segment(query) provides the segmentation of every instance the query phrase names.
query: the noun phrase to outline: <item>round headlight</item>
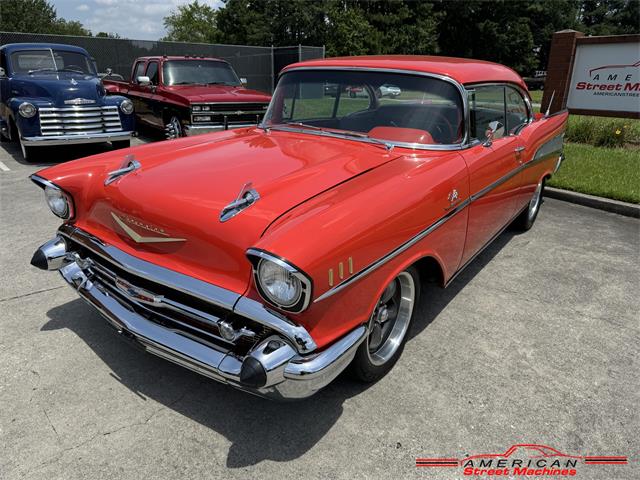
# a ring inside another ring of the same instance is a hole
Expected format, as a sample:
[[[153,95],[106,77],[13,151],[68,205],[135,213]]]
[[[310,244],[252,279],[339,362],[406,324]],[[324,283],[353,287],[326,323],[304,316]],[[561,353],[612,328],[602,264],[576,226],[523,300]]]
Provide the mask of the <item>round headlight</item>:
[[[132,101],[128,99],[124,99],[120,105],[120,108],[123,113],[128,115],[129,114],[133,113],[134,109],[134,107]]]
[[[37,111],[36,107],[32,104],[27,102],[24,102],[19,105],[18,110],[21,116],[25,118],[30,118],[34,116],[37,112]]]
[[[257,269],[257,277],[261,291],[267,296],[270,301],[279,306],[286,307],[290,307],[296,305],[301,298],[303,289],[301,280],[292,272],[286,268],[272,261],[263,258],[259,261]]]
[[[60,189],[49,186],[46,186],[44,192],[47,203],[52,212],[57,216],[64,219],[68,219],[71,213],[71,209],[67,197]]]

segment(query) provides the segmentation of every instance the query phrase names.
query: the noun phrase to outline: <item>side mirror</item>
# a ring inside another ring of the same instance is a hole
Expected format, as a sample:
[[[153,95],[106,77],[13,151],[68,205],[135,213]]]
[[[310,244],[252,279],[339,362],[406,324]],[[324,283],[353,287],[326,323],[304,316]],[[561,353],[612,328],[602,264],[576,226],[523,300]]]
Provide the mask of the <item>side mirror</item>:
[[[485,140],[483,146],[487,147],[491,146],[494,140],[500,138],[504,135],[504,126],[501,122],[497,121],[493,121],[489,123],[489,124],[487,129],[485,133]]]
[[[6,77],[6,73],[4,68],[0,67],[0,77]]]
[[[150,78],[147,76],[138,76],[136,80],[137,80],[137,83],[141,86],[147,86],[151,84]]]
[[[240,81],[243,86],[246,86],[247,84],[248,83],[246,78],[241,76]]]

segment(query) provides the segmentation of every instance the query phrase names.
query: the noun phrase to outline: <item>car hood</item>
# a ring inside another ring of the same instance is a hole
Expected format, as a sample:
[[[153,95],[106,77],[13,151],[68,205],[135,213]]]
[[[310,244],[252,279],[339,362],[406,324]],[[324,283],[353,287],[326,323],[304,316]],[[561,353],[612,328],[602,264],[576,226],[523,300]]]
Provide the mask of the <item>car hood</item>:
[[[378,145],[306,134],[249,129],[213,134],[206,140],[183,139],[129,150],[142,165],[139,169],[106,186],[104,182],[108,172],[121,166],[124,154],[116,153],[96,157],[93,162],[75,162],[46,169],[39,174],[70,192],[76,200],[76,225],[135,256],[240,293],[244,292],[250,278],[250,266],[244,253],[257,242],[272,222],[286,212],[316,195],[393,159],[393,155]],[[219,218],[222,209],[235,199],[248,182],[260,195],[259,200],[229,220],[221,222]],[[140,243],[136,236],[176,239],[172,241]]]
[[[243,87],[237,87],[225,85],[212,85],[208,86],[200,85],[185,85],[183,86],[173,86],[165,87],[168,92],[185,99],[192,103],[202,102],[257,103],[268,103],[271,97],[268,94],[254,90],[247,89]]]
[[[97,101],[97,99],[104,96],[105,92],[100,80],[96,77],[65,72],[61,72],[57,74],[45,74],[21,75],[12,77],[11,86],[12,96],[23,97],[36,97],[48,99],[56,106],[65,106],[65,100],[80,98]]]

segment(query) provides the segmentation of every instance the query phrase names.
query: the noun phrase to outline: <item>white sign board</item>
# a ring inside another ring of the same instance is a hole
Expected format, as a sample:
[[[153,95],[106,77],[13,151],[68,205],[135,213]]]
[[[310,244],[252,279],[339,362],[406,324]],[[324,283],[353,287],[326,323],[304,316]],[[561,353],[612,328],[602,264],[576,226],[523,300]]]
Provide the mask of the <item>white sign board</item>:
[[[577,44],[572,75],[569,89],[567,105],[568,109],[617,111],[622,112],[640,112],[640,43],[623,43]]]

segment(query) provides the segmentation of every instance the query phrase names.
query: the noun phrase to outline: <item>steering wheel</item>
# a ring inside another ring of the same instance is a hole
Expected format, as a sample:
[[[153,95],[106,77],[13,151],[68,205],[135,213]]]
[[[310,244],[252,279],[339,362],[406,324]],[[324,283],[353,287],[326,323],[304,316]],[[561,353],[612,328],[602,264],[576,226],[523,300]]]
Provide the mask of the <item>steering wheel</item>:
[[[434,119],[431,123],[437,131],[438,141],[445,137],[452,140],[451,141],[443,142],[441,143],[451,143],[456,140],[456,136],[453,127],[449,121],[441,112],[435,112],[431,115],[433,115]],[[445,135],[448,133],[448,136]]]

